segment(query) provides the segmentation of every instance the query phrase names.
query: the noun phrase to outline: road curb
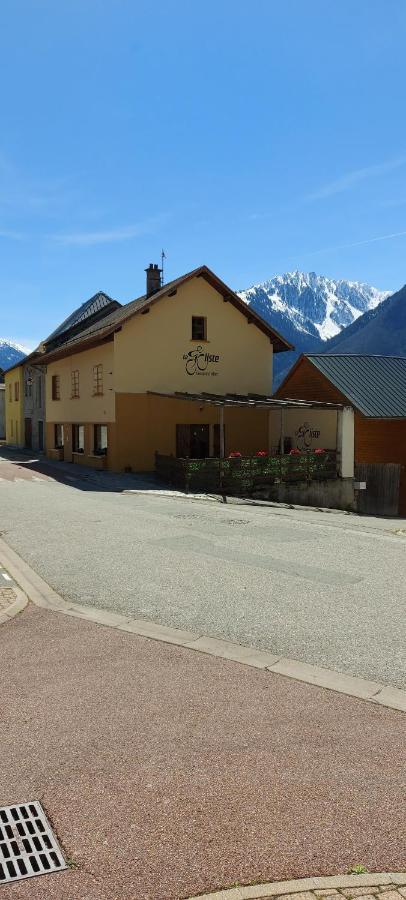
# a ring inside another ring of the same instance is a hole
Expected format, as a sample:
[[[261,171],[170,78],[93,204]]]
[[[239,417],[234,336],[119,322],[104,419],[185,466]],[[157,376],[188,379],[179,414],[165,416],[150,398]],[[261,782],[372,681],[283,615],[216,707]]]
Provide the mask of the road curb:
[[[25,594],[36,606],[86,620],[107,627],[111,627],[154,640],[171,644],[231,661],[343,694],[406,713],[406,691],[396,687],[337,672],[265,651],[232,642],[158,624],[146,619],[137,619],[102,609],[66,601],[43,580],[4,540],[0,537],[0,559]]]
[[[22,611],[26,606],[28,602],[28,597],[14,581],[10,583],[10,589],[14,592],[15,598],[6,609],[2,609],[0,613],[0,625],[5,624]],[[5,572],[7,576],[9,573]]]
[[[319,891],[338,890],[342,888],[362,887],[369,888],[379,887],[390,884],[395,888],[406,886],[406,873],[372,873],[363,875],[340,875],[321,877],[317,876],[308,878],[279,882],[272,882],[261,884],[231,888],[188,898],[188,900],[260,900],[260,898],[267,898],[312,891]]]

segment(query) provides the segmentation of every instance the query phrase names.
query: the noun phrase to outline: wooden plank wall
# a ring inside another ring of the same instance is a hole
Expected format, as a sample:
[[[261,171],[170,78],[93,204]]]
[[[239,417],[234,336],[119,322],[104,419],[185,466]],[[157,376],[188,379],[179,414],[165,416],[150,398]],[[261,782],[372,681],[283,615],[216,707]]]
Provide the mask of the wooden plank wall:
[[[358,491],[358,512],[370,515],[397,516],[399,512],[399,497],[400,465],[393,463],[360,463],[355,465],[355,477],[357,481],[366,482],[367,489]]]
[[[307,359],[303,359],[284,384],[276,391],[275,397],[285,399],[293,399],[314,400],[322,402],[327,402],[342,403],[349,406],[348,398],[341,394],[329,380],[311,363]]]

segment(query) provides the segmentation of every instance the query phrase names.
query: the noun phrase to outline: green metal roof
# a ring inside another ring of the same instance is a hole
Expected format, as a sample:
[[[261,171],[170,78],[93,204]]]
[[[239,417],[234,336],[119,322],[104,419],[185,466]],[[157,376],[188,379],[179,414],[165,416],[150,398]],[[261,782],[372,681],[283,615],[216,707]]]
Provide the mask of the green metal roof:
[[[406,418],[406,358],[374,355],[309,355],[305,357],[349,400],[351,404],[367,417],[376,418]]]

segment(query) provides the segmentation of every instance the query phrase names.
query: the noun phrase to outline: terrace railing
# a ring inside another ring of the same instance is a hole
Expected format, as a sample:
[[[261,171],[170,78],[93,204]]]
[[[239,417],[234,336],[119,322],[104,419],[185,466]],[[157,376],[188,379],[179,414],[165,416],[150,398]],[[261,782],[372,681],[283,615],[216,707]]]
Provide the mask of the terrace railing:
[[[163,480],[186,492],[200,493],[213,493],[232,496],[250,496],[253,492],[280,482],[305,482],[337,478],[337,454],[334,450],[321,453],[307,452],[297,454],[278,456],[252,456],[248,457],[192,459],[156,454],[156,473]]]

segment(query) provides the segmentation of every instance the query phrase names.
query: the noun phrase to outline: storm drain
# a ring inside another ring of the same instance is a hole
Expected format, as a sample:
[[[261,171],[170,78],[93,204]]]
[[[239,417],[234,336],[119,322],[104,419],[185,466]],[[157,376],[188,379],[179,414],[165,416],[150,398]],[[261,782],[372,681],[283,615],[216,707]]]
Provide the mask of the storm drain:
[[[65,861],[58,843],[41,805],[37,800],[31,803],[0,807],[0,885],[33,876],[47,874],[67,868]]]

